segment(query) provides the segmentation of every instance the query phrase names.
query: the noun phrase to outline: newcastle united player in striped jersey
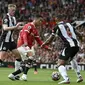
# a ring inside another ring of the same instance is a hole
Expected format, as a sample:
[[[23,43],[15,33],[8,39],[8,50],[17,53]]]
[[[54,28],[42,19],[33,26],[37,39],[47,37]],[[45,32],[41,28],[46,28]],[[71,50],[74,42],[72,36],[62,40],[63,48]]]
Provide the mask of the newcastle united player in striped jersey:
[[[16,47],[16,45],[13,38],[13,34],[14,30],[19,29],[22,27],[20,25],[23,23],[17,23],[16,25],[16,17],[15,19],[14,14],[16,9],[16,5],[12,4],[9,4],[8,7],[8,12],[4,18],[3,19],[3,23],[2,28],[3,26],[2,31],[2,33],[0,39],[0,59],[3,60],[6,58],[7,54],[7,53],[9,50],[15,52],[14,50]],[[15,67],[16,67],[16,66],[15,65]]]
[[[76,30],[74,30],[72,25],[69,23],[65,23],[62,21],[60,22],[55,26],[51,35],[43,44],[42,46],[46,44],[52,43],[51,42],[54,38],[56,35],[57,34],[63,41],[65,46],[62,52],[59,57],[58,62],[58,69],[60,73],[64,80],[64,81],[59,82],[58,84],[63,84],[61,83],[69,84],[70,82],[69,78],[67,74],[66,69],[64,65],[65,65],[66,61],[71,60],[69,61],[73,60],[74,56],[76,55],[79,50],[79,41],[77,40],[76,33],[75,35]],[[82,77],[81,77],[79,69],[77,67],[77,63],[76,66],[75,70],[76,68],[76,74],[78,70],[79,72],[78,73],[80,74],[77,74],[78,78],[77,82],[79,82],[83,81]],[[73,63],[75,63],[74,61]]]

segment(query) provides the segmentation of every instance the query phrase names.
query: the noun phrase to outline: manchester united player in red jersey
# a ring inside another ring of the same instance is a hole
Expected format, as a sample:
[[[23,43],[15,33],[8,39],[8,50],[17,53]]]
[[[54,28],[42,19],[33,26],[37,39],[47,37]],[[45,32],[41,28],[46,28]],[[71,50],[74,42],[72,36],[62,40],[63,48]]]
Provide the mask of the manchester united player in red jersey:
[[[19,34],[18,43],[18,47],[22,46],[23,45],[31,47],[30,48],[34,45],[34,41],[36,40],[40,46],[41,45],[42,45],[43,42],[41,40],[38,33],[37,28],[39,26],[42,24],[43,19],[41,18],[37,19],[37,17],[33,22],[29,23],[26,24],[20,32]],[[47,48],[49,47],[44,46]]]
[[[17,46],[18,46],[17,50],[21,56],[22,60],[21,68],[18,70],[14,72],[8,76],[11,80],[15,80],[16,75],[21,73],[21,72],[25,73],[20,77],[20,80],[27,80],[27,73],[32,64],[31,64],[34,60],[33,61],[33,57],[35,54],[34,49],[35,39],[39,45],[42,45],[43,43],[43,42],[40,38],[38,33],[37,28],[39,28],[39,26],[41,26],[43,19],[41,16],[37,16],[34,20],[35,21],[26,24],[20,32],[19,35]],[[51,49],[49,47],[45,45],[44,47],[43,45],[44,48],[49,49]]]

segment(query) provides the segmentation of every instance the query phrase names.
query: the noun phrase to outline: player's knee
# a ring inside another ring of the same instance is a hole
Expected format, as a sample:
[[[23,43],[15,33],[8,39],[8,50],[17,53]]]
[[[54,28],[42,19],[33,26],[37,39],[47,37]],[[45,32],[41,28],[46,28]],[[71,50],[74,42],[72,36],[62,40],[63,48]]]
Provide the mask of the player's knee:
[[[33,56],[33,52],[31,51],[30,50],[27,54],[27,56]]]
[[[0,58],[3,62],[6,58],[7,60],[8,55],[7,52],[2,51],[1,53],[0,51]]]
[[[65,63],[65,60],[63,60],[59,59],[58,62],[57,66],[58,64],[58,66],[63,65],[65,65],[66,61]]]

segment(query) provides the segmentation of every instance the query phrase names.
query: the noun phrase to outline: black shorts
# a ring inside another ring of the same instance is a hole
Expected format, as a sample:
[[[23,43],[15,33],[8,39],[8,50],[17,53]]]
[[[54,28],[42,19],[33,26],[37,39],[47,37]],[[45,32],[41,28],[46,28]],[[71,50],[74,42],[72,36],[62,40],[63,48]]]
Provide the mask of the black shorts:
[[[71,61],[75,55],[76,55],[79,50],[79,47],[66,47],[68,48],[64,48],[60,56],[59,55],[59,59],[66,60],[70,60]]]
[[[8,51],[8,50],[12,51],[14,48],[15,50],[17,46],[15,42],[0,42],[0,51]]]

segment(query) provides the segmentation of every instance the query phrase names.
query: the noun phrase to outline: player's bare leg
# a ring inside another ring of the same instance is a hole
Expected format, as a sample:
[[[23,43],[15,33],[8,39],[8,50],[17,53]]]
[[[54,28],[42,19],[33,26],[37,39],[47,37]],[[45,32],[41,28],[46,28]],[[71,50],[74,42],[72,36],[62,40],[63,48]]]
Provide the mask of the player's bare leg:
[[[5,61],[3,60],[7,59],[8,55],[9,54],[5,51],[1,51],[0,54],[0,60]]]
[[[15,48],[12,52],[15,56],[16,57],[15,64],[15,71],[19,70],[20,69],[21,57],[19,53]],[[16,75],[15,79],[18,80],[19,80],[20,76],[18,75]]]

